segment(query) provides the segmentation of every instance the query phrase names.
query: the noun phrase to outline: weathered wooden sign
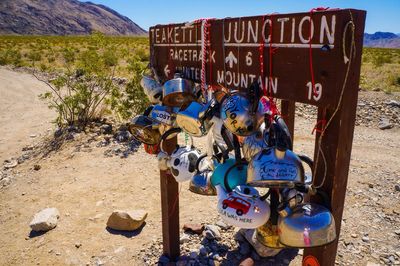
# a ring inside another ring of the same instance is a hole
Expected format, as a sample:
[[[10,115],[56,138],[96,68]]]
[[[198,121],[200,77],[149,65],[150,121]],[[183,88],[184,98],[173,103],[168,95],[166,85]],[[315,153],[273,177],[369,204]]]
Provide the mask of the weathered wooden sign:
[[[360,71],[362,46],[366,12],[361,10],[343,9],[281,15],[279,14],[240,18],[229,18],[210,21],[209,36],[204,39],[204,21],[167,25],[159,25],[150,28],[151,65],[162,80],[171,79],[176,71],[182,73],[186,78],[216,86],[222,85],[228,88],[246,90],[255,79],[266,88],[273,97],[283,99],[281,103],[281,113],[290,130],[293,140],[295,117],[295,102],[302,102],[318,106],[317,126],[321,121],[329,121],[322,132],[317,129],[314,154],[316,169],[313,173],[313,179],[329,196],[332,213],[336,222],[336,233],[340,233],[355,122]],[[163,224],[162,222],[164,253],[175,259],[179,257],[179,193],[177,181],[166,171],[161,171],[160,177]],[[333,243],[323,246],[304,249],[303,266],[318,265],[334,266],[338,243],[337,239]],[[176,138],[164,142],[164,150],[172,152],[176,143]],[[311,202],[318,202],[318,197],[311,197]],[[324,159],[317,160],[320,155],[319,151],[324,154]]]
[[[210,20],[210,33],[206,47],[206,84],[211,85],[222,85],[228,88],[245,89],[256,79],[266,87],[274,97],[322,106],[334,106],[338,100],[339,91],[343,82],[350,46],[350,32],[345,37],[346,25],[352,18],[356,26],[356,38],[362,39],[365,11],[346,9],[338,9],[305,13],[287,14],[276,14],[261,16]],[[186,78],[201,82],[202,56],[202,20],[197,22],[165,25],[158,25],[150,28],[151,64],[161,79],[165,80],[172,77],[175,72],[181,72]]]

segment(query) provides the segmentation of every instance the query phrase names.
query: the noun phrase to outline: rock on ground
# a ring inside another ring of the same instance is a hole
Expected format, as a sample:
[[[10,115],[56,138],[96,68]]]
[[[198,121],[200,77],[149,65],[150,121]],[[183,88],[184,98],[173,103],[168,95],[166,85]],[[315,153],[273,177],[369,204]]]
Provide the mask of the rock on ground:
[[[4,168],[7,169],[15,168],[18,164],[18,161],[16,160],[9,160],[4,164]]]
[[[215,240],[219,240],[221,239],[221,235],[218,226],[214,225],[206,225],[203,234],[207,239],[212,240],[217,239]]]
[[[33,219],[30,224],[31,229],[34,231],[48,231],[56,227],[60,215],[59,211],[55,208],[46,208],[35,214]]]
[[[131,231],[136,230],[142,226],[144,222],[148,215],[146,211],[142,210],[124,211],[117,210],[112,213],[107,222],[107,226],[112,229],[119,230]]]

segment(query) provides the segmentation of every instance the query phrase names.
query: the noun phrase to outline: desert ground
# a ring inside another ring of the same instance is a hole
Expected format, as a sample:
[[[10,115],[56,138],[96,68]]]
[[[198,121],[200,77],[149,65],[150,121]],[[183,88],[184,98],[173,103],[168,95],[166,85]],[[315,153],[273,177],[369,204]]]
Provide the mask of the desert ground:
[[[24,160],[14,168],[2,171],[2,175],[10,179],[0,190],[0,265],[146,265],[161,254],[161,216],[159,172],[155,157],[145,153],[142,146],[127,156],[107,156],[109,149],[117,149],[118,145],[105,146],[99,145],[105,137],[95,131],[75,134],[73,139],[63,144],[61,148],[46,155],[32,151],[53,139],[55,126],[50,122],[56,115],[36,96],[46,90],[46,86],[27,73],[16,72],[5,68],[0,68],[0,157],[1,161],[19,158],[25,154]],[[388,130],[381,130],[375,126],[359,125],[355,131],[348,187],[337,260],[337,265],[400,265],[400,131],[399,124]],[[180,191],[180,225],[187,223],[214,223],[219,220],[216,208],[216,198],[200,196],[190,192],[184,182]],[[148,213],[145,226],[137,233],[121,234],[106,229],[106,221],[114,209],[145,209]],[[34,214],[45,207],[57,207],[61,215],[56,228],[44,234],[33,234],[28,226]],[[311,133],[314,122],[302,116],[296,118],[294,149],[312,156],[314,137]],[[360,97],[366,101],[379,99],[399,101],[399,94],[371,94],[361,92]],[[185,255],[199,247],[188,244],[181,249]],[[198,147],[204,148],[206,138],[194,140]],[[233,265],[224,258],[214,264]],[[298,266],[301,260],[299,256],[289,264]],[[36,164],[41,166],[39,170],[34,170]],[[234,242],[233,238],[220,240]]]

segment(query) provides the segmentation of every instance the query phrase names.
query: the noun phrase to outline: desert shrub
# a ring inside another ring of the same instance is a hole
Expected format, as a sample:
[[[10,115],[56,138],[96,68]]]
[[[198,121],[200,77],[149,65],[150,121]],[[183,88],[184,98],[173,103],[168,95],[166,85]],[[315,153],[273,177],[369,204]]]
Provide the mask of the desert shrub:
[[[400,86],[400,76],[392,75],[391,74],[388,78],[389,84],[395,86]]]
[[[51,63],[55,62],[56,58],[53,56],[48,56],[47,59],[48,62]]]
[[[0,65],[8,65],[21,66],[22,61],[21,60],[22,56],[20,52],[18,50],[14,49],[8,49],[0,51]]]
[[[140,48],[135,50],[135,54],[139,59],[140,61],[144,62],[149,60],[149,55],[148,51],[142,48]]]
[[[35,51],[30,51],[27,55],[28,60],[34,65],[34,64],[42,59],[41,53],[38,51],[37,51],[33,50]]]
[[[57,111],[58,115],[57,122],[60,126],[71,124],[83,124],[106,113],[114,115],[122,119],[126,119],[144,110],[149,103],[139,83],[143,72],[146,68],[149,58],[149,39],[145,37],[125,37],[105,36],[100,33],[95,33],[90,36],[0,36],[0,65],[31,66],[38,71],[55,73],[55,78],[48,82],[40,78],[38,74],[34,73],[37,77],[48,84],[49,92],[42,95],[42,99],[48,101],[49,105]],[[127,78],[128,82],[123,85],[116,86],[116,82],[112,82],[114,76]]]
[[[39,68],[42,72],[44,72],[48,70],[49,68],[46,64],[42,63],[40,63]]]
[[[375,65],[373,66],[379,67],[384,65],[385,64],[393,62],[390,56],[390,55],[379,53],[379,54],[373,57],[372,62]]]
[[[139,56],[135,55],[134,57],[128,60],[129,65],[128,68],[130,72],[130,80],[122,91],[118,91],[113,94],[108,103],[109,103],[112,109],[116,112],[119,117],[123,119],[127,119],[131,117],[135,114],[142,113],[146,109],[149,104],[149,102],[140,84],[140,82],[142,75],[146,68],[147,64],[144,64]]]
[[[118,59],[110,53],[108,47],[104,47],[105,42],[98,42],[99,49],[94,49],[88,50],[78,55],[75,53],[75,49],[68,47],[63,50],[63,57],[65,66],[67,70],[49,82],[42,80],[48,85],[51,90],[39,96],[49,103],[49,107],[55,109],[58,115],[55,122],[61,127],[67,125],[74,125],[80,128],[84,128],[89,122],[98,118],[99,114],[99,110],[103,108],[105,100],[118,92],[118,88],[113,82],[114,74]],[[100,48],[106,52],[99,52]],[[94,36],[94,38],[99,38],[99,36]]]

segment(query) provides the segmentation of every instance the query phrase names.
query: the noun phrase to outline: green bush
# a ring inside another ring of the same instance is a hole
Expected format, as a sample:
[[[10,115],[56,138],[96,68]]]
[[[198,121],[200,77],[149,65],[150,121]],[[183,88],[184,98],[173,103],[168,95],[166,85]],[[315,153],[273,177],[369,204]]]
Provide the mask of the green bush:
[[[396,86],[400,86],[400,76],[392,75],[388,77],[389,82],[387,82],[391,85]]]
[[[129,65],[128,68],[130,72],[131,77],[124,90],[120,91],[116,91],[109,100],[108,103],[111,107],[117,114],[117,115],[123,119],[127,119],[131,117],[136,114],[141,113],[147,108],[150,103],[141,86],[140,82],[142,75],[146,68],[147,64],[144,64],[139,57],[136,55],[128,61]]]
[[[63,52],[63,57],[66,69],[64,73],[60,74],[50,82],[43,81],[50,87],[51,91],[45,93],[40,96],[42,99],[48,101],[49,107],[55,109],[58,115],[55,122],[61,127],[67,125],[74,125],[80,128],[84,128],[90,122],[100,117],[99,112],[108,97],[111,97],[118,92],[118,88],[113,81],[116,66],[118,62],[117,58],[108,52],[109,51],[104,42],[98,42],[99,48],[88,50],[78,55],[75,54],[75,50],[68,46]],[[99,38],[99,36],[93,36],[93,38]],[[106,51],[101,54],[100,50]]]
[[[5,49],[7,50],[0,51],[0,65],[8,65],[21,66],[22,61],[21,60],[22,57],[21,53],[17,50],[13,49]]]
[[[390,55],[380,54],[376,55],[378,56],[373,57],[372,62],[375,65],[373,66],[379,67],[392,62]]]

